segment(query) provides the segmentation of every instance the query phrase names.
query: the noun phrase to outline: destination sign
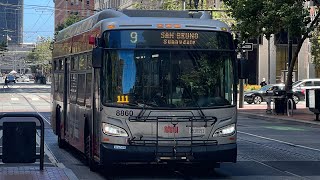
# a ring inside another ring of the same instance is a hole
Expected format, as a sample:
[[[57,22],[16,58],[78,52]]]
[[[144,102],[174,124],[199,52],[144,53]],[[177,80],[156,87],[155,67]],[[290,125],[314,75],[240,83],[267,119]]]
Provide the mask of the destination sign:
[[[163,31],[165,32],[161,32],[161,39],[163,39],[162,43],[165,45],[195,45],[197,40],[198,40],[199,36],[200,35],[196,32],[173,32]]]
[[[212,31],[198,31],[176,30],[116,30],[112,31],[105,31],[104,36],[105,44],[106,48],[175,48],[198,49],[225,49],[229,50],[233,49],[233,45],[231,36],[228,32]]]

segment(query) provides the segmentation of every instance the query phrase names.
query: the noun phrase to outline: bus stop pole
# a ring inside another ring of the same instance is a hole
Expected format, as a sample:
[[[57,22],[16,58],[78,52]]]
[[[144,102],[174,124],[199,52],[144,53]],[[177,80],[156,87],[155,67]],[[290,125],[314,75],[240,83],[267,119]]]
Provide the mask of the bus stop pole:
[[[239,108],[243,108],[244,104],[244,84],[245,80],[244,79],[240,79],[239,82]],[[243,52],[247,53],[245,54],[246,56],[246,60],[248,60],[248,51],[245,51],[241,52],[241,54],[242,58],[243,56]]]
[[[239,82],[239,108],[243,108],[244,104],[244,79],[240,79]]]

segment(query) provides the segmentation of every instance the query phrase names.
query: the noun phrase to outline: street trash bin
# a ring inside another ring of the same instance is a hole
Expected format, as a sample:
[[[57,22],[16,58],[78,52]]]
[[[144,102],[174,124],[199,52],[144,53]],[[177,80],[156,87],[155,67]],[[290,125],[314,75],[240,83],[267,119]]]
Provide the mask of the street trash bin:
[[[277,114],[284,114],[286,111],[286,91],[284,90],[275,90],[273,95],[274,97],[274,112]]]

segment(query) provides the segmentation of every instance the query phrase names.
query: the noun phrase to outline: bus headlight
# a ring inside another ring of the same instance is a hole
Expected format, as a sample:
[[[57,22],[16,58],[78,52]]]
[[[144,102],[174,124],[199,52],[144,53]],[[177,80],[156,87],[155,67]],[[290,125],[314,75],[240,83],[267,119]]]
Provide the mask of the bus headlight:
[[[213,137],[223,136],[227,136],[233,134],[235,131],[235,124],[232,124],[225,126],[216,130],[213,135]]]
[[[126,131],[122,128],[106,123],[102,123],[102,130],[104,134],[108,135],[113,136],[128,137],[128,135]]]

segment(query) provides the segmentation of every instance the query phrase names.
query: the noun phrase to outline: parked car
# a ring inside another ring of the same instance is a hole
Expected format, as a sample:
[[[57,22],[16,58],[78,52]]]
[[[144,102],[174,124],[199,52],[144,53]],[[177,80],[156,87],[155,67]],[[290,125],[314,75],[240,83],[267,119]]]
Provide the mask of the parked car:
[[[244,101],[250,104],[254,103],[255,104],[261,104],[261,102],[265,102],[267,98],[274,95],[274,91],[283,90],[285,89],[285,85],[283,84],[271,84],[264,86],[258,90],[254,91],[249,91],[244,93]],[[295,88],[293,88],[293,100],[294,100],[296,104],[300,101],[304,100],[305,99],[305,95],[304,92],[299,90]]]
[[[297,81],[292,84],[293,89],[297,89],[295,90],[300,91],[304,93],[305,93],[306,89],[320,89],[320,78],[316,78],[314,79],[305,79]]]
[[[24,75],[21,76],[17,78],[16,79],[17,82],[29,82],[30,80],[28,76]]]
[[[7,83],[14,82],[12,83],[16,83],[15,76],[13,75],[8,75],[6,76],[7,82]]]

